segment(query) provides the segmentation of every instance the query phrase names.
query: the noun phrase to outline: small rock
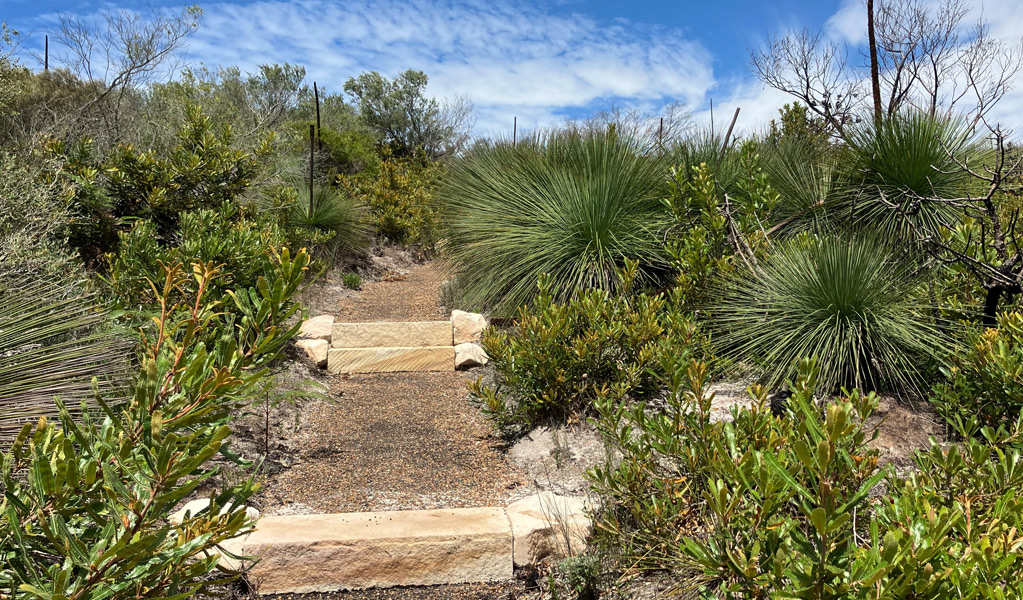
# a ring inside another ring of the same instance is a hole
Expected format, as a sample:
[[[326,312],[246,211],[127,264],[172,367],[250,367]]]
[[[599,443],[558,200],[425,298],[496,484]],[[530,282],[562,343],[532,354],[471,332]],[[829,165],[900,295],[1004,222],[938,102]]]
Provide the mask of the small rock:
[[[482,314],[473,313],[457,310],[453,310],[451,314],[451,320],[453,328],[454,342],[455,346],[469,342],[478,342],[481,338],[484,331],[488,325],[486,318]]]
[[[304,351],[307,356],[320,368],[326,368],[329,348],[329,342],[324,339],[300,339],[296,341],[296,346]]]
[[[506,510],[511,523],[513,539],[513,560],[516,567],[533,564],[548,557],[560,558],[580,554],[586,547],[586,540],[592,531],[592,522],[587,514],[588,504],[584,497],[562,496],[549,492],[541,492],[510,504]]]
[[[187,515],[195,515],[204,510],[208,509],[211,501],[207,498],[200,498],[187,503],[180,509],[172,514],[168,517],[171,522],[175,524],[181,524],[185,519]],[[245,511],[249,518],[254,520],[260,518],[260,513],[258,509],[251,507],[245,507]]]
[[[455,369],[466,369],[472,367],[486,365],[488,361],[487,353],[478,345],[470,342],[466,342],[455,345]]]
[[[321,315],[305,320],[301,325],[298,337],[308,339],[325,340],[330,341],[334,322],[334,317],[330,315]]]

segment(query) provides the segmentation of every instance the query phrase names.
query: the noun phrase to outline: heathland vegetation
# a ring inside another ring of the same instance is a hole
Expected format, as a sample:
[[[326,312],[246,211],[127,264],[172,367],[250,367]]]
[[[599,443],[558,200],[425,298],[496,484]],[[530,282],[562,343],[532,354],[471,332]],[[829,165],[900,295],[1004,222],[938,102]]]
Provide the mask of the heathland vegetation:
[[[16,33],[4,28],[0,42],[0,440],[0,598],[71,599],[184,598],[240,574],[219,570],[209,550],[254,526],[243,505],[259,484],[258,467],[231,451],[231,424],[270,388],[302,317],[299,292],[325,270],[351,271],[375,245],[399,246],[448,266],[451,305],[497,317],[482,339],[494,372],[470,385],[471,395],[502,436],[513,440],[536,426],[588,420],[606,443],[608,461],[587,473],[600,506],[590,553],[561,564],[563,578],[544,593],[595,597],[611,576],[651,570],[670,574],[679,589],[704,598],[1021,598],[1023,593],[1023,257],[1019,242],[1023,152],[989,116],[1021,67],[1020,51],[963,26],[966,11],[957,0],[945,0],[938,15],[910,0],[867,3],[874,25],[868,67],[862,74],[821,36],[806,32],[774,40],[751,61],[763,83],[794,95],[767,131],[735,137],[697,128],[673,105],[665,121],[619,110],[510,139],[473,139],[469,102],[441,102],[426,95],[426,74],[354,75],[335,93],[307,81],[303,67],[278,63],[247,74],[234,67],[171,69],[169,60],[202,19],[197,7],[144,21],[114,12],[100,31],[67,17],[53,34],[68,51],[64,63],[33,72],[10,49]],[[933,408],[947,434],[911,456],[912,468],[896,470],[870,444],[877,432],[871,418],[881,398]],[[741,381],[751,401],[716,419],[712,384]],[[171,524],[168,514],[200,486],[215,486],[208,510]],[[349,272],[344,286],[359,288],[361,276]]]

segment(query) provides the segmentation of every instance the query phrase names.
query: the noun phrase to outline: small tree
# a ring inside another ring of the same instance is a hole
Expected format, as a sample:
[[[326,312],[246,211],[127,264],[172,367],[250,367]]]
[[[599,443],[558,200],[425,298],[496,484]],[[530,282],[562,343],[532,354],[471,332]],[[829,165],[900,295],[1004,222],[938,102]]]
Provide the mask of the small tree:
[[[349,79],[344,86],[344,91],[353,97],[364,120],[381,134],[384,142],[390,144],[397,153],[406,155],[422,149],[431,159],[450,155],[460,150],[468,138],[467,134],[472,125],[472,104],[465,98],[457,98],[442,105],[436,99],[425,96],[428,79],[424,72],[410,69],[389,80],[374,71]]]

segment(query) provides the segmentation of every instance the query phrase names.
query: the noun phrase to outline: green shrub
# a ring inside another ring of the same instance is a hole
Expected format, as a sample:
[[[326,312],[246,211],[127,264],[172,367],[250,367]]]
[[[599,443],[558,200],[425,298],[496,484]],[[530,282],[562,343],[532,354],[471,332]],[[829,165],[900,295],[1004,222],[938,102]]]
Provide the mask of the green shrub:
[[[772,255],[755,267],[742,270],[731,280],[724,297],[712,314],[715,327],[722,332],[718,340],[723,354],[760,368],[769,387],[779,387],[792,374],[791,367],[799,357],[812,356],[819,360],[822,388],[830,393],[843,386],[871,389],[925,389],[925,375],[928,362],[943,359],[951,346],[949,340],[932,322],[927,304],[919,299],[920,278],[914,275],[914,265],[875,239],[862,236],[798,238],[777,246]]]
[[[595,398],[611,390],[620,395],[649,392],[657,385],[656,368],[660,354],[687,356],[698,351],[702,341],[690,317],[672,309],[673,304],[663,296],[635,295],[628,293],[637,266],[632,262],[624,279],[627,287],[620,295],[597,289],[583,292],[565,304],[556,303],[547,278],[541,277],[536,300],[532,306],[521,308],[511,334],[491,328],[484,333],[482,343],[496,371],[497,381],[495,386],[484,385],[481,378],[469,386],[473,394],[506,437],[513,438],[544,422],[590,411]]]
[[[913,111],[885,119],[878,123],[871,119],[864,119],[862,123],[847,130],[845,137],[847,144],[842,163],[848,171],[846,177],[851,187],[844,192],[833,215],[909,241],[918,241],[919,235],[899,212],[905,212],[911,223],[925,232],[937,230],[939,226],[955,223],[960,210],[953,204],[928,200],[958,198],[965,192],[969,176],[954,161],[965,160],[972,162],[982,154],[971,124],[961,118],[929,115],[922,111]]]
[[[155,224],[150,221],[137,221],[131,229],[120,234],[120,248],[117,253],[108,255],[109,267],[108,286],[116,305],[123,309],[151,309],[157,305],[159,290],[154,290],[149,282],[158,280],[166,265],[176,262],[187,265],[198,261],[221,265],[221,275],[211,282],[218,294],[235,287],[251,287],[274,264],[272,249],[285,245],[285,234],[270,221],[242,217],[234,204],[226,202],[217,210],[202,210],[180,214],[180,230],[169,244],[162,242]],[[181,293],[187,293],[195,288],[194,282],[185,282]]]
[[[343,285],[348,289],[357,290],[361,289],[362,279],[357,273],[351,272],[344,275],[342,281]]]
[[[72,260],[72,256],[65,243],[77,216],[70,200],[74,193],[70,182],[57,179],[51,175],[60,165],[49,157],[37,161],[27,161],[16,155],[0,152],[0,280],[12,278],[46,279],[67,278],[77,274],[78,266]]]
[[[979,331],[971,329],[963,352],[957,353],[951,358],[951,365],[943,371],[948,380],[935,386],[932,399],[938,412],[959,431],[976,431],[978,427],[1007,427],[1015,423],[1023,413],[1023,312],[1008,312],[998,316],[998,328],[989,328]]]
[[[231,132],[229,126],[218,126],[197,107],[192,106],[187,109],[186,120],[178,134],[177,145],[161,157],[154,150],[140,151],[131,146],[118,146],[103,166],[109,174],[105,187],[116,217],[141,217],[153,221],[162,237],[170,237],[176,230],[180,213],[200,209],[213,209],[235,200],[253,184],[262,164],[261,158],[269,152],[269,139],[250,153],[232,148]]]
[[[707,155],[706,148],[695,146],[690,155],[684,154],[679,168],[673,168],[669,182],[670,194],[662,201],[672,219],[664,239],[666,249],[677,273],[675,285],[683,294],[687,307],[705,308],[721,277],[732,272],[736,262],[753,260],[762,254],[766,241],[764,224],[769,222],[780,197],[768,183],[755,142],[746,142],[740,149],[712,159],[712,163],[691,164],[694,158]]]
[[[661,158],[640,153],[636,143],[618,136],[613,129],[603,133],[553,132],[513,145],[505,143],[481,145],[460,160],[443,182],[440,193],[444,211],[443,231],[447,256],[462,281],[463,304],[509,315],[536,295],[534,284],[541,274],[548,274],[550,293],[555,301],[566,302],[578,290],[593,288],[616,292],[623,286],[617,274],[627,259],[640,262],[639,284],[658,281],[669,268],[660,238],[668,220],[660,203],[667,191],[667,167]]]
[[[378,176],[369,178],[338,176],[338,184],[343,193],[359,198],[370,210],[377,234],[393,242],[404,245],[431,246],[436,241],[438,213],[433,191],[441,172],[440,164],[419,157],[394,158],[387,155],[380,164]]]
[[[129,401],[115,406],[101,399],[103,414],[77,422],[63,409],[59,425],[44,421],[23,428],[17,440],[0,459],[0,473],[5,493],[0,516],[0,591],[12,599],[116,600],[187,597],[215,583],[216,545],[250,531],[252,524],[242,507],[256,486],[250,479],[209,491],[209,507],[175,525],[166,519],[175,506],[218,472],[209,461],[219,452],[228,455],[229,421],[250,401],[271,362],[280,356],[287,341],[297,333],[296,305],[291,299],[301,285],[308,259],[303,251],[291,257],[285,248],[253,288],[235,288],[229,297],[212,292],[221,273],[215,265],[197,262],[186,274],[178,264],[170,265],[158,289],[161,309],[143,341],[138,376],[131,387]],[[188,280],[195,281],[194,294],[175,300],[173,292]]]
[[[707,597],[839,599],[856,598],[1009,598],[1021,592],[1023,502],[1016,487],[1023,483],[1023,461],[1018,453],[1005,453],[977,442],[945,449],[937,444],[915,458],[920,472],[902,480],[879,464],[878,452],[866,445],[876,434],[864,425],[877,404],[876,395],[854,392],[820,406],[813,399],[818,370],[814,361],[800,361],[784,415],[772,414],[763,387],[752,387],[753,407],[732,408],[730,421],[711,422],[712,397],[705,364],[676,362],[663,406],[654,407],[605,396],[597,401],[597,428],[620,460],[589,472],[595,488],[606,501],[597,525],[598,542],[619,552],[628,567],[680,569],[684,586]],[[882,481],[888,492],[875,495]]]

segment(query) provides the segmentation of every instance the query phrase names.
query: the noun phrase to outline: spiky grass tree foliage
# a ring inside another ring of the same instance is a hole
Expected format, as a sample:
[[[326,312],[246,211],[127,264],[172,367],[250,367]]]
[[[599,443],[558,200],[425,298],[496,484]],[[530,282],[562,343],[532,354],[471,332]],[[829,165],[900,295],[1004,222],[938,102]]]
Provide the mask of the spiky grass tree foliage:
[[[641,154],[633,141],[619,136],[612,129],[603,133],[549,132],[518,144],[499,143],[481,146],[464,157],[444,181],[440,193],[444,209],[445,251],[463,287],[462,304],[508,314],[535,296],[538,277],[546,273],[554,301],[566,301],[576,290],[592,288],[615,290],[620,286],[619,270],[629,258],[640,262],[639,282],[650,280],[666,266],[659,234],[666,221],[660,201],[666,195],[666,170],[661,158]]]
[[[106,316],[96,309],[91,297],[85,297],[73,286],[62,284],[47,284],[22,278],[0,280],[0,442],[9,440],[27,423],[37,421],[40,416],[54,417],[58,411],[54,399],[58,396],[76,416],[81,402],[93,396],[92,382],[95,378],[100,391],[109,394],[120,375],[123,382],[127,342],[101,326]]]
[[[314,187],[312,206],[310,206],[308,187],[300,189],[297,201],[292,208],[289,223],[293,227],[307,231],[311,241],[323,243],[335,253],[352,255],[362,251],[368,247],[371,234],[367,208],[357,199],[343,194],[333,187],[326,185]]]
[[[826,213],[843,189],[837,152],[826,140],[816,139],[785,138],[765,150],[764,167],[772,187],[780,195],[775,211],[773,233],[784,235],[806,231],[819,231],[827,228]]]
[[[863,236],[813,238],[804,236],[780,245],[766,261],[735,276],[714,315],[722,353],[761,369],[766,383],[773,388],[783,384],[800,358],[817,358],[821,370],[819,379],[827,392],[843,386],[871,390],[920,390],[926,363],[945,356],[950,343],[929,318],[926,303],[917,300],[920,281],[913,273],[913,264],[876,239]]]
[[[905,240],[918,240],[918,235],[906,218],[923,231],[931,231],[954,220],[959,213],[957,207],[927,199],[956,198],[963,194],[968,177],[953,159],[953,155],[960,160],[981,157],[982,147],[968,122],[958,118],[914,111],[897,115],[876,122],[869,118],[846,132],[846,151],[843,160],[850,186],[842,198],[838,211],[859,223]]]

